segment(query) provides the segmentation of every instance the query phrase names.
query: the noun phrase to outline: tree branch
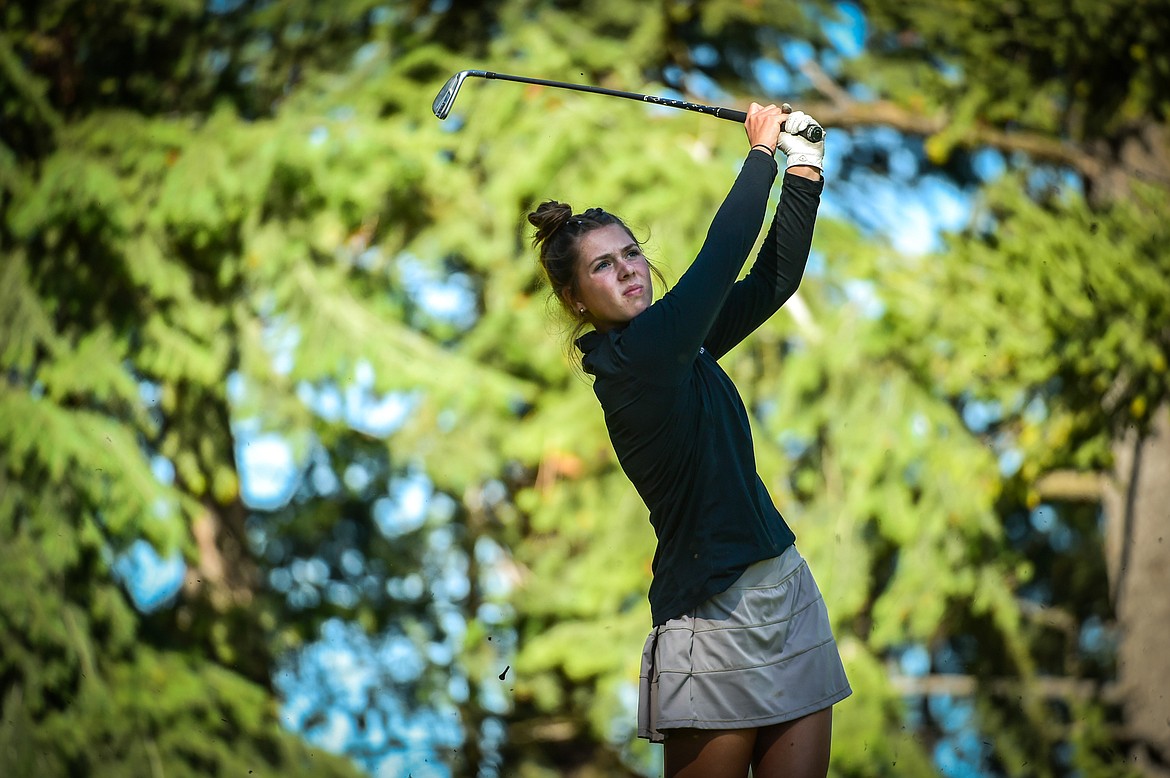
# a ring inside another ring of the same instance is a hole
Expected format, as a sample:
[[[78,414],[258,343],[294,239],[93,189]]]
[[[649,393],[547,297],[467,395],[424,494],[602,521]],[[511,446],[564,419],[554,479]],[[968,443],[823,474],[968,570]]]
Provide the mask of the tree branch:
[[[851,106],[857,101],[827,73],[814,59],[810,58],[801,65],[801,71],[808,78],[815,89],[823,94],[839,106],[844,107]]]
[[[0,34],[0,73],[4,74],[17,91],[29,104],[41,119],[54,134],[61,129],[64,123],[62,119],[42,93],[38,80],[26,71],[6,35]]]
[[[989,693],[994,696],[1009,697],[1019,696],[1021,687],[1027,684],[1041,696],[1052,699],[1075,700],[1097,699],[1109,703],[1120,703],[1123,696],[1119,687],[1115,682],[1099,682],[1084,678],[1043,676],[1027,680],[1015,678],[983,679],[974,676],[954,674],[938,674],[923,676],[890,675],[890,683],[901,696],[931,696],[942,695],[960,697],[972,697],[979,693]]]
[[[1094,472],[1067,470],[1054,470],[1042,475],[1035,481],[1034,488],[1043,501],[1060,502],[1096,503],[1101,501],[1103,494],[1102,474]]]
[[[1022,599],[1016,599],[1017,604],[1022,614],[1034,622],[1066,633],[1071,636],[1075,636],[1080,628],[1074,615],[1065,609],[1052,606],[1044,606],[1037,603]]]
[[[888,101],[858,101],[812,59],[799,66],[801,71],[828,102],[809,106],[811,111],[823,124],[848,128],[876,124],[882,124],[911,135],[926,137],[934,136],[950,127],[951,117],[942,113],[932,116],[926,116]],[[1068,167],[1090,179],[1100,178],[1104,171],[1102,161],[1080,147],[1037,132],[1015,131],[1009,132],[984,125],[973,125],[955,138],[955,145],[969,150],[984,145],[1006,152],[1021,152],[1034,159]],[[1126,171],[1136,175],[1148,171]]]
[[[983,125],[973,125],[956,137],[954,145],[965,148],[988,147],[1011,153],[1021,152],[1036,160],[1072,168],[1082,175],[1092,178],[1101,175],[1104,167],[1098,160],[1073,144],[1055,139],[1047,135],[1022,131],[1005,131]],[[822,123],[828,126],[848,128],[871,125],[888,126],[907,134],[929,137],[938,134],[948,127],[951,118],[944,114],[930,116],[914,112],[888,101],[857,102],[840,103],[833,99],[831,102],[815,105],[810,108]]]

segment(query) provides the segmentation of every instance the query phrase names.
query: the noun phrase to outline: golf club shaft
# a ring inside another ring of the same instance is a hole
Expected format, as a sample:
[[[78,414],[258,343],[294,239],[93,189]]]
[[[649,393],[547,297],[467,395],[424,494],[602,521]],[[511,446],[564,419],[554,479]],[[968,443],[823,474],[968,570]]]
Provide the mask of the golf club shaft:
[[[594,86],[577,84],[484,71],[468,71],[469,75],[476,75],[487,79],[502,80],[592,93],[634,100],[642,102],[701,113],[742,124],[746,121],[746,112],[721,107],[699,104],[673,99]],[[801,135],[812,142],[819,142],[823,136],[823,129],[815,125],[805,128]]]
[[[703,113],[742,124],[746,119],[746,112],[719,107],[697,104],[679,100],[593,86],[497,73],[485,71],[484,78],[511,81],[558,88],[562,88],[628,99]]]

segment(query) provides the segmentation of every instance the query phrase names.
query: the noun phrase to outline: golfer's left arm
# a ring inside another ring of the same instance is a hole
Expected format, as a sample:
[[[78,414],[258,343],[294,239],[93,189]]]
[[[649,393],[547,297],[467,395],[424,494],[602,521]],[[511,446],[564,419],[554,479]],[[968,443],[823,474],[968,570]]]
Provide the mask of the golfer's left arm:
[[[798,289],[810,251],[816,216],[824,183],[821,175],[824,141],[814,144],[796,134],[815,121],[800,111],[787,118],[785,132],[781,133],[778,149],[786,154],[786,168],[780,200],[763,244],[748,274],[731,289],[705,342],[708,351],[717,358],[727,352],[774,314]]]

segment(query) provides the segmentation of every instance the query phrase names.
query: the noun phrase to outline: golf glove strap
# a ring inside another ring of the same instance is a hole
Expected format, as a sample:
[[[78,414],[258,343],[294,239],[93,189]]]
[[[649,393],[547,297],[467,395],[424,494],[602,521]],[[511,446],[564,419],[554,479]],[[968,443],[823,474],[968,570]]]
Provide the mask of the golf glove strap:
[[[824,139],[817,143],[812,143],[804,137],[798,134],[810,126],[820,126],[812,117],[800,111],[796,111],[785,117],[785,128],[780,134],[777,146],[786,156],[786,169],[798,165],[807,165],[823,171]]]

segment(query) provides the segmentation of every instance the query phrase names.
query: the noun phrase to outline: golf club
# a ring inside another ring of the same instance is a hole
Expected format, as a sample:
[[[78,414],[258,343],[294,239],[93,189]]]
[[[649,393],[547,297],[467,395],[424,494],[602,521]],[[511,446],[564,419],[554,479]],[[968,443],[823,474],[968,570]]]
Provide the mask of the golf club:
[[[455,74],[446,82],[433,101],[432,109],[436,117],[442,120],[447,118],[463,83],[469,77],[502,80],[605,95],[706,114],[742,124],[746,119],[746,112],[725,108],[699,104],[668,98],[591,86],[477,70],[464,70]],[[819,126],[811,125],[800,134],[811,142],[816,143],[822,140],[825,131]]]

